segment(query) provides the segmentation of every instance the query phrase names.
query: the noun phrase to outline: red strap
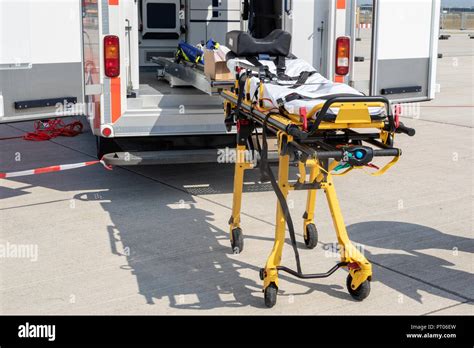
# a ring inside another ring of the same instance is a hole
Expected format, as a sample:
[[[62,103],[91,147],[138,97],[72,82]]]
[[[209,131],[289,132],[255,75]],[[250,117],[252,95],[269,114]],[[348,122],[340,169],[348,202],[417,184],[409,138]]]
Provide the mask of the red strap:
[[[356,270],[360,269],[360,267],[358,263],[354,262],[350,263],[347,266],[349,270]]]
[[[303,130],[306,131],[307,131],[308,127],[307,112],[307,111],[306,107],[301,107],[300,110],[300,115],[302,119],[303,125]]]
[[[400,124],[400,116],[402,108],[400,104],[396,104],[394,109],[395,113],[394,121],[395,123],[395,127],[398,128]]]
[[[370,163],[366,165],[368,167],[379,170],[380,168],[376,165],[372,163]]]

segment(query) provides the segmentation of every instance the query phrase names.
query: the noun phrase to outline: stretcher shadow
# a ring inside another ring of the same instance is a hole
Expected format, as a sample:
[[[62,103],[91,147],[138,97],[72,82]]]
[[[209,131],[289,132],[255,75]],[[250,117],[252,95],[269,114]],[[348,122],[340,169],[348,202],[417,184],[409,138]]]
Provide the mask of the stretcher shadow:
[[[447,234],[432,228],[416,224],[390,221],[374,221],[354,224],[347,228],[353,242],[361,244],[365,247],[365,256],[376,266],[374,270],[374,281],[379,282],[420,303],[423,303],[423,292],[455,300],[473,301],[474,295],[474,290],[470,284],[474,284],[474,277],[472,273],[453,268],[461,262],[458,254],[463,253],[474,254],[474,239]],[[406,282],[400,281],[400,277],[394,276],[394,272],[408,277],[415,280],[416,287],[406,286]],[[433,250],[450,252],[449,254],[443,253],[444,258],[433,256]],[[382,250],[369,251],[371,247]]]
[[[202,196],[217,194],[233,194],[233,180],[235,168],[235,164],[227,164],[209,163],[207,164],[180,165],[148,166],[136,167],[133,171],[171,185],[191,195]],[[267,182],[262,183],[260,169],[256,168],[251,170],[246,170],[243,191],[244,193],[273,192],[271,183]],[[292,177],[296,177],[297,169],[291,166],[290,171]]]
[[[3,199],[11,198],[20,196],[24,195],[29,194],[29,193],[25,191],[25,188],[19,189],[13,189],[6,187],[0,186],[0,198]]]
[[[256,265],[246,262],[245,250],[242,255],[233,255],[230,246],[228,232],[219,228],[215,222],[215,213],[197,208],[195,200],[184,192],[167,204],[160,204],[162,200],[167,201],[162,188],[158,185],[139,192],[140,200],[136,201],[130,196],[124,197],[123,192],[90,192],[78,195],[74,198],[83,201],[99,201],[112,218],[114,225],[107,228],[112,253],[124,259],[123,270],[129,272],[136,277],[140,295],[144,297],[147,304],[164,304],[172,308],[192,310],[207,310],[219,308],[255,307],[264,308],[262,297],[262,285],[258,276],[259,268],[263,265]],[[310,281],[302,281],[282,274],[280,278],[309,288],[304,293],[281,292],[282,301],[287,297],[307,294],[314,291],[323,292],[335,297],[348,300],[349,296],[341,285],[333,285],[315,284]],[[271,237],[254,236],[249,234],[245,237],[249,244],[258,241],[268,242],[268,252],[273,241]],[[124,211],[140,211],[138,205],[156,207],[143,212],[139,216],[131,218]]]

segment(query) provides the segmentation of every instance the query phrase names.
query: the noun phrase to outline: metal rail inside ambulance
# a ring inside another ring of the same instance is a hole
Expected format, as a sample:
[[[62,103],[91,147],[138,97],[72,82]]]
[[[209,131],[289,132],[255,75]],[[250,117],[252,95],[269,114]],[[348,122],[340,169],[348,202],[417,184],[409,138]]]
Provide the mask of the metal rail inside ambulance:
[[[292,34],[292,54],[310,63],[326,78],[357,87],[354,76],[354,50],[356,31],[357,0],[63,0],[59,1],[33,0],[24,1],[0,0],[0,123],[6,123],[67,116],[74,114],[87,116],[97,141],[98,157],[115,151],[119,160],[124,153],[131,155],[122,164],[141,164],[216,161],[216,148],[235,145],[235,129],[229,130],[224,121],[222,90],[233,87],[233,81],[208,78],[200,64],[178,59],[180,45],[225,44],[226,33],[233,30],[249,31],[254,38],[262,38],[275,29],[282,29]],[[370,65],[370,76],[365,93],[369,95],[381,95],[397,103],[434,99],[440,0],[374,0]],[[133,143],[136,139],[144,140],[138,149]]]

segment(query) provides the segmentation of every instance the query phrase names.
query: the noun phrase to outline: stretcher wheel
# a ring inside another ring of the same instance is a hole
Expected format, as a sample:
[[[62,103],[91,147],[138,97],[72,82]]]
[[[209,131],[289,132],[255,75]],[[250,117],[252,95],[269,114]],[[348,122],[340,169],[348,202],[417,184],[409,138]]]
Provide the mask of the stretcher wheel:
[[[369,296],[371,288],[370,285],[370,281],[368,280],[364,281],[357,289],[352,289],[351,285],[352,283],[352,277],[349,273],[347,279],[346,283],[348,291],[353,298],[358,301],[362,301]]]
[[[304,237],[305,244],[308,249],[313,249],[317,246],[318,242],[318,232],[316,227],[315,224],[308,224],[306,227],[306,233]]]
[[[244,242],[243,233],[241,229],[242,228],[236,228],[232,230],[232,237],[231,244],[234,254],[240,254],[243,250],[244,246]]]
[[[273,283],[272,283],[265,289],[264,294],[265,303],[266,307],[271,308],[276,304],[277,300],[277,294],[278,290],[277,286]]]
[[[261,281],[262,280],[263,282],[265,275],[265,269],[261,268],[259,271],[259,276]]]

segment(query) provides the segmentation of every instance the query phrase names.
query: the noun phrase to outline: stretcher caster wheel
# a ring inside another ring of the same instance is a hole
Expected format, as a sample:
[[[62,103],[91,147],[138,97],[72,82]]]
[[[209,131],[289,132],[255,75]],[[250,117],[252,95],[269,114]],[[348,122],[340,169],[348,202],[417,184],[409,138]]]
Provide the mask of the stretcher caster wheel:
[[[243,233],[241,229],[240,228],[236,228],[232,230],[232,239],[231,243],[232,249],[234,254],[240,254],[243,250],[244,246],[244,242]]]
[[[352,289],[351,285],[352,283],[352,277],[349,273],[346,283],[348,291],[353,298],[358,301],[362,301],[369,296],[371,288],[370,285],[370,281],[368,280],[364,281],[357,289]]]
[[[316,227],[315,224],[308,224],[306,227],[306,233],[304,237],[305,244],[308,249],[313,249],[317,246],[318,242],[318,232]]]
[[[265,268],[264,270],[263,268],[259,270],[259,274],[260,280],[264,281],[262,280],[264,280],[265,272]]]
[[[265,303],[266,307],[271,308],[276,304],[277,300],[277,294],[278,290],[277,286],[273,283],[272,283],[265,289],[264,294]]]

